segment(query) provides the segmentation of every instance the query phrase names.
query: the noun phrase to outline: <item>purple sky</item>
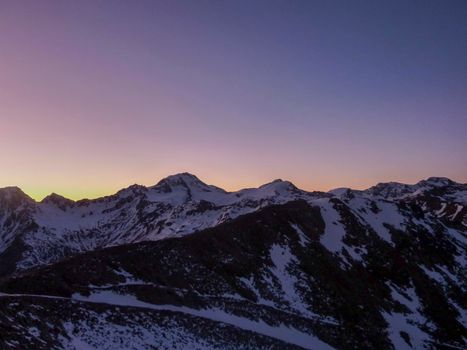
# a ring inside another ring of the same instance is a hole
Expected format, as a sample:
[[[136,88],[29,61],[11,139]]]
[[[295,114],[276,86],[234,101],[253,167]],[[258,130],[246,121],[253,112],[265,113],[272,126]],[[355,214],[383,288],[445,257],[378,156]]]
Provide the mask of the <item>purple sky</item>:
[[[111,193],[132,183],[153,184],[166,175],[183,171],[195,173],[203,180],[231,190],[258,185],[276,178],[289,179],[303,189],[322,190],[343,186],[362,188],[384,181],[414,182],[430,176],[444,176],[467,183],[467,1],[241,1],[117,1],[30,1],[2,0],[0,7],[0,187],[16,184],[36,199],[54,191],[72,198],[93,197]]]

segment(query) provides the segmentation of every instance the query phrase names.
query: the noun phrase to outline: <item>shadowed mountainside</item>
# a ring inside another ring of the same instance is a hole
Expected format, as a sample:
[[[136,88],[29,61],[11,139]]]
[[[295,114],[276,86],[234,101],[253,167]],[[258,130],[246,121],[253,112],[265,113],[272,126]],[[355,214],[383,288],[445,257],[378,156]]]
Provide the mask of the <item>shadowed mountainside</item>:
[[[465,290],[465,231],[447,227],[439,213],[423,210],[412,197],[396,204],[385,199],[370,202],[365,193],[345,191],[337,196],[314,199],[314,204],[301,200],[272,205],[193,234],[182,237],[117,246],[78,255],[54,264],[19,273],[0,282],[0,290],[8,294],[1,297],[0,325],[4,343],[13,348],[16,343],[31,348],[73,348],[74,344],[86,344],[95,348],[124,349],[130,344],[141,344],[134,348],[181,348],[185,347],[214,348],[220,343],[225,348],[264,348],[353,349],[358,348],[379,349],[442,348],[448,346],[465,347]],[[382,212],[387,222],[378,223],[377,218]],[[47,319],[38,328],[35,319]]]

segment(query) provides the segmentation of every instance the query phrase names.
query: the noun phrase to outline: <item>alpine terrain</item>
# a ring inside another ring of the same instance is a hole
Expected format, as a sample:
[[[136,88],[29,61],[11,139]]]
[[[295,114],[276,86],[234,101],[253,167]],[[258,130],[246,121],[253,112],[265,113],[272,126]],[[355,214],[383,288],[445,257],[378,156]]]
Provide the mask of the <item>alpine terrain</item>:
[[[467,186],[444,178],[429,178],[412,185],[397,183],[381,183],[366,190],[338,189],[327,192],[306,192],[287,181],[277,180],[259,187],[231,192],[204,183],[193,175],[185,173],[167,177],[152,187],[133,185],[110,196],[92,200],[71,201],[54,193],[37,203],[16,187],[0,188],[0,349],[332,349],[467,349]]]

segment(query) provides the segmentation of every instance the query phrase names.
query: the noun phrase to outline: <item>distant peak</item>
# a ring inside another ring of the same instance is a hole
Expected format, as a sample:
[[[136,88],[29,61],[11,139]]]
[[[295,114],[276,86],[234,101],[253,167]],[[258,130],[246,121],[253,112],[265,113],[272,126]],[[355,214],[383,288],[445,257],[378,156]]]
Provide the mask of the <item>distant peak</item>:
[[[45,197],[40,203],[45,204],[52,204],[62,209],[66,209],[68,207],[72,206],[75,202],[72,200],[55,193],[51,193],[51,194]]]
[[[429,177],[428,179],[420,181],[419,183],[421,184],[426,183],[437,185],[443,185],[441,186],[454,184],[454,181],[453,181],[446,177]]]
[[[260,188],[272,188],[276,190],[282,190],[295,191],[299,189],[290,181],[285,181],[281,179],[276,179],[259,187]]]
[[[170,192],[176,188],[183,188],[193,190],[210,191],[215,189],[224,191],[216,187],[208,185],[200,180],[199,178],[192,174],[184,172],[182,173],[171,175],[159,181],[153,188],[163,192]]]
[[[411,185],[401,183],[397,182],[387,182],[383,183],[379,183],[363,191],[369,194],[376,196],[380,196],[388,199],[393,198],[397,198],[413,192],[413,186]]]
[[[162,180],[165,180],[172,181],[185,180],[201,182],[198,177],[192,174],[187,172],[182,172],[184,173],[179,173],[167,176],[167,177]]]
[[[147,191],[147,187],[137,184],[133,184],[126,188],[122,189],[119,191],[118,191],[116,195],[121,196],[125,196],[133,194],[139,194],[143,193]]]
[[[351,193],[352,191],[353,190],[347,187],[338,187],[340,188],[336,188],[329,191],[327,192],[338,197],[347,195]]]
[[[15,186],[6,186],[8,187],[0,188],[0,192],[5,193],[24,193],[19,187]]]
[[[399,187],[410,186],[408,185],[403,183],[392,181],[388,182],[382,182],[378,183],[370,188],[380,188],[395,187]]]
[[[33,201],[33,199],[31,198],[18,187],[16,186],[10,186],[8,187],[0,188],[0,197],[1,199],[10,200],[18,200],[23,199],[29,201]]]
[[[188,185],[189,184],[199,184],[206,185],[206,184],[202,182],[199,178],[194,175],[187,172],[182,172],[184,173],[180,173],[168,176],[159,181],[156,185],[157,186],[161,185],[162,184],[172,184],[170,185],[184,184]]]

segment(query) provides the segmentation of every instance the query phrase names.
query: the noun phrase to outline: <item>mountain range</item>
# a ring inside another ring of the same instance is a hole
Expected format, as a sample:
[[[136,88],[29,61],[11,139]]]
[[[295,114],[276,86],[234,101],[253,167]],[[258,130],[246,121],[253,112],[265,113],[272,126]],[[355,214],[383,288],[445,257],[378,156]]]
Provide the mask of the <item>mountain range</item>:
[[[287,181],[277,180],[259,187],[232,192],[204,183],[193,175],[185,173],[167,177],[151,187],[133,185],[110,196],[92,200],[71,201],[54,193],[37,203],[16,187],[0,188],[0,349],[374,349],[464,349],[467,345],[466,255],[467,231],[467,185],[444,178],[432,177],[412,185],[391,182],[378,184],[366,190],[341,188],[326,192],[303,191]]]

